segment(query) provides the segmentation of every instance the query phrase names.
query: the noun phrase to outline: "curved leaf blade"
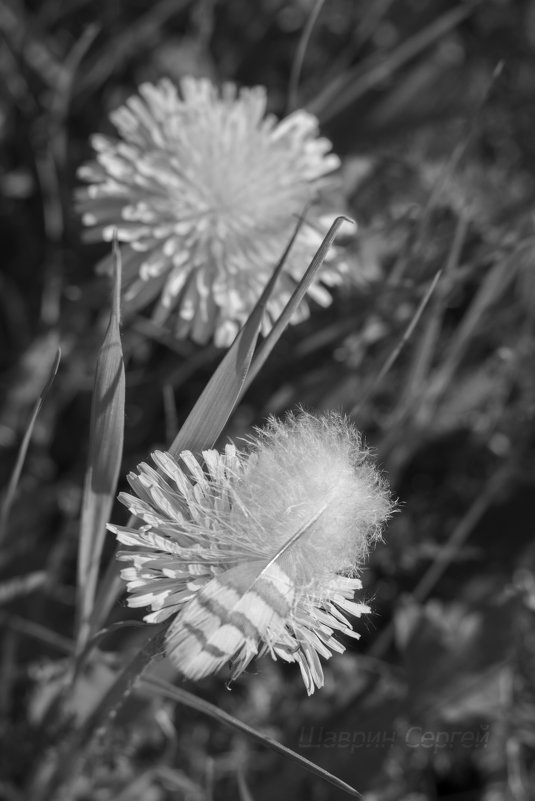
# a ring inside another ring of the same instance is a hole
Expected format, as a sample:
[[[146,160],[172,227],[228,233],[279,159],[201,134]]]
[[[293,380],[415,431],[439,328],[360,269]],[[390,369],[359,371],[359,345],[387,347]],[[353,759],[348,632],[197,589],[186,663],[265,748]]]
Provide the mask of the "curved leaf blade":
[[[96,368],[91,412],[90,433],[90,451],[83,495],[78,562],[77,652],[81,653],[91,634],[91,621],[101,557],[106,530],[115,496],[122,458],[124,426],[125,386],[124,362],[120,334],[120,304],[121,266],[119,250],[114,244],[115,264],[112,307],[108,327],[99,354]]]

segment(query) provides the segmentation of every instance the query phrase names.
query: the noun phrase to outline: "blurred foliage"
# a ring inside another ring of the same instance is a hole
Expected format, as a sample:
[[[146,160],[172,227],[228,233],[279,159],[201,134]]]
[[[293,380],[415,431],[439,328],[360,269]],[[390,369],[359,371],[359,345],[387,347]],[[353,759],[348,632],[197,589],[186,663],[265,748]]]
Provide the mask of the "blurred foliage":
[[[300,69],[297,103],[313,110],[344,161],[337,192],[360,227],[350,249],[353,284],[338,291],[332,306],[287,332],[244,399],[225,433],[239,437],[269,414],[296,406],[352,413],[392,482],[401,507],[363,578],[375,612],[360,641],[326,667],[326,688],[306,700],[297,671],[265,659],[227,693],[223,677],[208,678],[198,688],[203,697],[310,758],[377,800],[450,798],[528,801],[535,783],[535,548],[533,543],[535,295],[533,204],[535,193],[535,6],[528,0],[447,3],[439,0],[324,0],[310,35]],[[66,682],[66,655],[72,647],[80,505],[86,464],[93,371],[107,321],[109,286],[92,270],[107,248],[84,245],[72,200],[78,166],[88,158],[90,133],[111,131],[108,114],[143,81],[192,74],[268,87],[272,111],[285,114],[301,36],[316,3],[311,0],[201,0],[117,1],[1,0],[0,9],[1,270],[0,275],[0,482],[6,487],[32,410],[45,383],[59,342],[64,358],[37,423],[0,554],[0,799],[26,799],[35,765],[45,765],[51,740],[49,713]],[[144,693],[131,695],[106,739],[98,743],[76,788],[76,798],[158,801],[174,798],[336,799],[344,796],[281,759],[195,713]],[[169,444],[221,358],[220,351],[173,340],[140,315],[125,321],[122,334],[127,378],[124,474],[150,451]],[[107,635],[82,681],[71,712],[80,721],[137,643],[135,627]],[[438,269],[441,278],[409,341],[382,382],[375,379],[399,345]],[[120,602],[113,609],[114,621],[136,617]],[[105,561],[112,559],[113,543],[106,542]],[[124,511],[116,507],[113,519],[124,522]],[[172,680],[169,665],[156,668]]]

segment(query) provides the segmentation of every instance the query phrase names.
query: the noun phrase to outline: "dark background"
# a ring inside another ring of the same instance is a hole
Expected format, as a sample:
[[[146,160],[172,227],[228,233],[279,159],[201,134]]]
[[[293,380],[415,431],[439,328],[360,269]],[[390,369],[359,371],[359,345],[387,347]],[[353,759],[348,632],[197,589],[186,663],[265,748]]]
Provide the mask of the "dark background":
[[[297,669],[263,659],[228,692],[222,677],[213,677],[192,690],[378,799],[530,799],[535,778],[535,718],[534,377],[535,4],[502,0],[474,3],[325,0],[306,47],[297,94],[298,104],[313,110],[343,161],[340,180],[349,213],[359,222],[359,235],[349,247],[354,281],[336,293],[330,309],[315,308],[308,322],[288,330],[235,414],[226,433],[234,437],[287,408],[338,409],[353,415],[387,474],[401,506],[362,579],[375,613],[360,624],[362,639],[325,665],[326,687],[307,700]],[[4,487],[59,342],[63,351],[60,370],[38,419],[0,555],[0,720],[0,798],[23,799],[25,774],[51,743],[45,714],[72,637],[79,510],[86,464],[93,371],[105,324],[110,287],[92,269],[107,247],[84,244],[73,202],[77,168],[91,156],[89,136],[113,130],[107,116],[144,81],[191,74],[267,87],[271,111],[284,116],[299,44],[314,5],[310,0],[112,2],[2,1],[0,5],[0,184],[0,475]],[[76,790],[79,799],[335,799],[346,797],[295,764],[195,713],[146,695],[130,698],[107,742],[96,749]],[[169,443],[216,366],[222,352],[165,337],[140,314],[123,328],[127,381],[124,474],[153,449]],[[130,643],[125,634],[107,639],[101,663],[88,676],[82,706],[93,698]],[[377,375],[398,346],[439,268],[441,281],[395,363],[378,383]],[[116,621],[132,615],[121,601],[112,612]],[[117,505],[113,519],[124,523],[125,511]]]

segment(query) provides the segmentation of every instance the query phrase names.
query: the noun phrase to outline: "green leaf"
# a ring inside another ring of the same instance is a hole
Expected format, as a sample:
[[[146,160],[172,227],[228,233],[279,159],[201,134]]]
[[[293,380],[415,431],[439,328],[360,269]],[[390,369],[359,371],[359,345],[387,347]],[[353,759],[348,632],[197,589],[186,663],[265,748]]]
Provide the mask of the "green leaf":
[[[42,390],[34,406],[31,417],[25,432],[9,482],[6,493],[3,499],[0,509],[0,543],[2,543],[6,534],[7,528],[7,523],[18,485],[35,425],[37,418],[43,403],[57,373],[61,357],[61,350],[58,348],[55,353],[54,359],[50,369],[48,377]]]
[[[345,222],[354,223],[350,219],[344,216],[339,216],[334,221],[313,258],[307,270],[295,289],[287,304],[260,348],[249,371],[240,398],[247,390],[269,356],[291,319],[294,313],[320,269],[341,225]]]
[[[121,262],[118,248],[115,243],[114,248],[116,264],[114,278],[112,307],[107,331],[99,353],[96,370],[92,403],[90,430],[90,450],[82,503],[81,530],[78,565],[78,604],[77,649],[79,654],[92,633],[90,624],[105,534],[115,496],[122,456],[124,426],[125,376],[119,324],[120,312]]]
[[[241,395],[256,345],[267,303],[303,222],[301,217],[285,250],[271,277],[246,322],[205,388],[169,449],[170,453],[175,457],[183,450],[198,452],[213,446],[225,426]]]
[[[298,754],[267,735],[259,732],[210,703],[155,676],[145,676],[142,680],[142,685],[164,697],[198,711],[216,720],[226,726],[245,734],[254,740],[293,761],[306,770],[318,776],[325,781],[354,797],[362,798],[361,793],[337,777]]]

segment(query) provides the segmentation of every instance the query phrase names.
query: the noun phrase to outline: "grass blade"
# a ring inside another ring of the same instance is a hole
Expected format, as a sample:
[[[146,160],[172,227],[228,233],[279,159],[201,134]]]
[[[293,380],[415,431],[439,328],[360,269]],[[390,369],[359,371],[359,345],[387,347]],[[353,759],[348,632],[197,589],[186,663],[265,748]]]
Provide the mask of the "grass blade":
[[[197,452],[212,447],[222,431],[241,396],[243,387],[248,374],[261,326],[262,320],[267,303],[295,240],[303,223],[303,217],[301,217],[284,252],[271,277],[246,322],[208,383],[169,449],[170,453],[175,457],[185,449]]]
[[[151,4],[147,6],[147,12],[139,16],[135,22],[125,27],[124,31],[109,39],[105,46],[99,49],[92,60],[87,66],[79,81],[78,94],[83,95],[94,92],[102,86],[113,72],[126,63],[133,53],[142,52],[154,38],[158,39],[161,35],[162,28],[174,17],[178,16],[183,8],[188,4],[187,0],[161,0],[161,2]]]
[[[442,282],[441,289],[437,294],[434,303],[427,316],[427,321],[419,340],[415,344],[413,361],[407,372],[407,379],[396,406],[392,414],[392,420],[400,421],[410,414],[421,415],[421,409],[425,408],[425,390],[422,398],[422,387],[429,386],[431,368],[436,355],[449,293],[454,279],[454,275],[458,268],[461,254],[469,228],[469,220],[467,216],[461,215],[458,220],[451,247],[444,270],[444,278]]]
[[[503,296],[508,286],[514,280],[514,272],[511,268],[511,264],[518,253],[524,247],[532,247],[531,242],[518,248],[506,262],[497,261],[489,270],[450,342],[446,351],[441,365],[433,379],[425,398],[425,420],[434,415],[454,377],[470,345],[483,318],[488,315],[493,304],[498,302],[499,298]]]
[[[18,485],[37,418],[44,401],[57,373],[61,357],[61,350],[58,348],[46,382],[36,402],[29,422],[22,441],[19,450],[13,471],[11,475],[7,490],[0,509],[0,543],[1,545],[6,535],[7,527],[7,523],[13,503]]]
[[[52,773],[48,781],[44,781],[42,776],[37,769],[28,794],[35,801],[47,801],[51,798],[64,801],[72,797],[72,783],[78,780],[91,747],[95,739],[105,734],[118,708],[132,689],[137,680],[155,656],[162,652],[166,625],[148,627],[146,640],[130,661],[119,673],[100,701],[80,727],[72,733],[58,757],[56,768]]]
[[[307,110],[319,117],[322,124],[328,122],[386,79],[391,78],[403,66],[422,52],[429,48],[473,13],[474,6],[469,5],[453,8],[434,20],[426,27],[399,45],[389,53],[375,57],[363,66],[359,64],[356,68],[347,71],[345,75],[337,76],[320,93],[316,98],[307,105]]]
[[[40,624],[26,618],[21,617],[11,612],[7,613],[0,611],[0,625],[20,635],[27,636],[58,650],[61,655],[71,655],[73,648],[73,643],[67,638],[62,636]]]
[[[245,734],[262,745],[266,746],[299,765],[303,768],[353,797],[362,798],[362,794],[337,777],[268,736],[259,732],[210,703],[157,677],[151,676],[145,676],[142,680],[142,685],[164,697],[200,712],[216,720],[226,726]]]
[[[112,608],[124,589],[124,584],[120,576],[120,567],[117,558],[111,559],[104,572],[98,587],[98,593],[94,603],[93,609],[91,614],[89,628],[90,632],[96,632],[103,627]]]
[[[301,73],[307,48],[315,25],[325,1],[326,0],[315,0],[315,3],[310,13],[300,39],[292,65],[289,83],[287,107],[287,113],[289,113],[298,107],[298,90]]]
[[[78,602],[77,649],[79,653],[83,648],[91,634],[90,622],[106,529],[114,499],[122,457],[124,424],[125,382],[124,366],[119,327],[120,311],[121,262],[118,248],[116,243],[114,247],[116,266],[114,279],[112,308],[109,323],[97,362],[91,412],[89,461],[86,476],[82,506],[80,542],[78,564]]]
[[[9,603],[14,599],[32,593],[46,585],[47,579],[47,575],[45,571],[33,571],[33,572],[11,578],[5,581],[0,582],[0,606],[4,604]]]
[[[246,377],[240,397],[245,393],[269,356],[289,322],[293,314],[306,293],[309,287],[323,263],[328,251],[332,244],[341,225],[345,222],[354,222],[345,216],[340,216],[335,219],[312,260],[306,272],[294,291],[285,308],[262,344]]]
[[[351,416],[356,416],[396,361],[400,354],[412,335],[418,323],[434,292],[442,274],[442,268],[435,275],[416,311],[410,321],[401,338],[386,360],[382,367],[361,399],[353,408],[350,413]]]

